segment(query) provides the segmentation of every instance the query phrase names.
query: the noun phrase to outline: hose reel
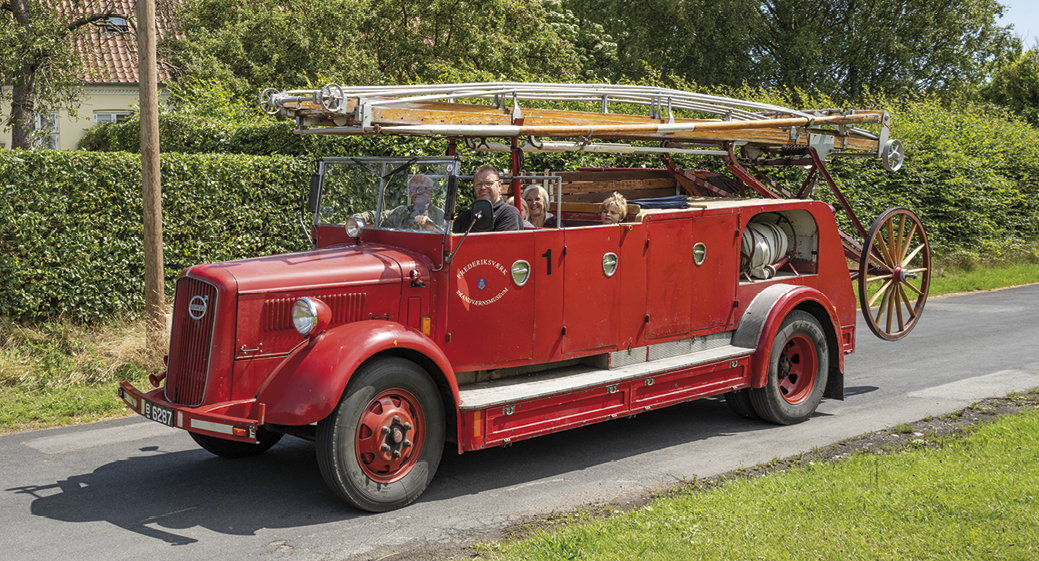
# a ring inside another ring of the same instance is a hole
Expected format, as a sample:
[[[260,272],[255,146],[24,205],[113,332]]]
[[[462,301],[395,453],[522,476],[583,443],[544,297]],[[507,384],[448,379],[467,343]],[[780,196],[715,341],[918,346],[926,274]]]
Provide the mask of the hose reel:
[[[768,279],[775,276],[777,269],[782,265],[779,261],[785,261],[789,245],[789,237],[786,231],[778,225],[761,221],[748,223],[741,240],[741,271],[756,279]]]

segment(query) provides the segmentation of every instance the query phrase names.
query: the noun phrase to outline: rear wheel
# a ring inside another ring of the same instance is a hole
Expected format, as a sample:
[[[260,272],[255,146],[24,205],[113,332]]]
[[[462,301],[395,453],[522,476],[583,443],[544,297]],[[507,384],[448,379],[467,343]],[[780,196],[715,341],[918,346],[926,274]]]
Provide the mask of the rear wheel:
[[[767,382],[765,387],[751,390],[750,397],[754,409],[764,420],[784,425],[799,423],[809,418],[815,411],[821,401],[828,377],[828,349],[825,332],[817,319],[807,312],[795,310],[785,318],[772,344]]]
[[[373,512],[383,512],[404,506],[415,500],[426,488],[436,471],[443,452],[445,436],[444,410],[438,389],[426,372],[413,362],[399,358],[385,358],[365,365],[355,374],[336,409],[317,425],[317,457],[323,478],[336,495],[357,508]]]
[[[726,402],[730,409],[739,416],[749,419],[756,420],[761,419],[755,410],[751,401],[750,395],[751,389],[745,389],[724,394]]]
[[[283,437],[283,433],[272,432],[260,427],[257,431],[257,444],[222,439],[196,433],[189,432],[192,439],[204,449],[218,456],[230,459],[236,459],[258,455],[263,453],[272,447]]]

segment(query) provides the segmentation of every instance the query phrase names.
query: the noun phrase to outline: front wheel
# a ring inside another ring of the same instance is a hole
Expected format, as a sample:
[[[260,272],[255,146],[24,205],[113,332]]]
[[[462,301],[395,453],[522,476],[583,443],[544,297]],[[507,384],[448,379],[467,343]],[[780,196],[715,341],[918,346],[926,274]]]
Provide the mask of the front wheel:
[[[188,432],[194,441],[204,449],[220,457],[231,459],[235,459],[259,455],[266,451],[276,444],[284,435],[283,433],[271,432],[260,426],[257,431],[256,437],[258,441],[256,444],[229,440],[213,437],[192,432]]]
[[[362,510],[382,512],[405,506],[415,500],[429,484],[438,467],[444,449],[445,421],[442,400],[434,382],[417,364],[401,358],[385,358],[366,364],[355,374],[336,409],[317,425],[317,458],[323,478],[339,498]]]
[[[815,411],[821,401],[828,377],[828,347],[825,332],[817,319],[807,312],[795,310],[785,318],[772,344],[766,387],[751,389],[750,396],[754,409],[762,419],[778,424],[787,425],[799,423],[809,418]]]

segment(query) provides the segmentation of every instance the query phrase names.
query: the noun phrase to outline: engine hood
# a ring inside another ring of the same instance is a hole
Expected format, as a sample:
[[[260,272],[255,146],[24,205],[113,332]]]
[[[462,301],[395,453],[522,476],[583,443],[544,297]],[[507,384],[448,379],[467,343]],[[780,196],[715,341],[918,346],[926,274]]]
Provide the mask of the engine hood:
[[[400,283],[404,273],[414,268],[425,269],[411,256],[395,248],[383,246],[366,245],[341,247],[194,266],[185,271],[184,275],[215,281],[219,285],[235,285],[239,294],[290,291],[298,289],[320,289],[324,287]]]

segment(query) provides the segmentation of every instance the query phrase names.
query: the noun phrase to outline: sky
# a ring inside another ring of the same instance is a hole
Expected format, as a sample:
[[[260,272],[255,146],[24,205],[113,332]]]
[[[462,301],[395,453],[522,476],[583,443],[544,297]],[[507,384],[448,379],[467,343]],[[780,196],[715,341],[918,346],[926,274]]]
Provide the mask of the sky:
[[[1012,32],[1017,36],[1021,38],[1025,49],[1035,46],[1039,40],[1039,0],[997,0],[1006,7],[1003,17],[997,22],[1001,25],[1014,25]]]

